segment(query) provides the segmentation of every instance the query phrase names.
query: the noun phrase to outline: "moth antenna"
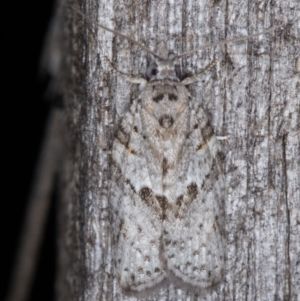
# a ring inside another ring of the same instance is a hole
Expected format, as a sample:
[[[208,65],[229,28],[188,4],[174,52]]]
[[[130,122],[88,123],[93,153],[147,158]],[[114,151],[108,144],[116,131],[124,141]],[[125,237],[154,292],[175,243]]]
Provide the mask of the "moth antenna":
[[[221,45],[234,42],[250,39],[258,36],[264,34],[271,32],[282,26],[283,25],[279,25],[270,28],[264,31],[246,36],[237,37],[221,41],[219,41],[208,44],[203,45],[198,48],[194,49],[195,50],[188,51],[174,57],[173,60],[174,61],[178,60],[178,59],[196,52],[200,50],[201,50],[219,45]]]
[[[117,35],[123,39],[125,39],[137,45],[142,49],[151,54],[154,58],[159,59],[163,59],[160,57],[152,51],[145,46],[139,42],[117,31],[109,28],[95,21],[94,21],[87,16],[80,10],[75,7],[76,6],[70,5],[70,8],[76,12],[79,15],[87,22],[91,24],[94,24],[105,30],[115,34],[116,35]]]

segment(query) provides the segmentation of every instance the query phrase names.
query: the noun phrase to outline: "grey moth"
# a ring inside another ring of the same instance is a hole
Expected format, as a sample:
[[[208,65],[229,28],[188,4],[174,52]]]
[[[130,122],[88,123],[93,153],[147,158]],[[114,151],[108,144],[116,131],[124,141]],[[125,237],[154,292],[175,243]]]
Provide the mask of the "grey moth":
[[[131,291],[140,291],[152,287],[167,278],[170,279],[174,277],[187,284],[203,288],[211,286],[219,282],[224,272],[225,251],[224,232],[224,183],[219,161],[217,142],[208,118],[202,108],[190,94],[186,85],[198,80],[198,75],[181,81],[179,69],[175,64],[176,60],[166,57],[156,58],[156,62],[148,67],[147,73],[148,81],[128,76],[124,77],[129,81],[142,84],[142,89],[121,121],[112,149],[113,170],[110,202],[114,212],[115,261],[116,271],[122,288]]]

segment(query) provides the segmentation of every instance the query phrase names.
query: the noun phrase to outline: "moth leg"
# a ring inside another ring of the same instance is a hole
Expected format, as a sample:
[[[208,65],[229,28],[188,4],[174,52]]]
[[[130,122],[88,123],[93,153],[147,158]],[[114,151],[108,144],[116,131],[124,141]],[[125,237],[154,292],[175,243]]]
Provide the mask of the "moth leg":
[[[208,65],[208,66],[204,68],[204,70],[198,74],[192,76],[185,79],[181,82],[184,85],[189,85],[196,82],[200,80],[200,78],[204,72],[208,71],[209,70],[216,65],[217,61],[218,60],[214,60],[213,62]]]
[[[138,84],[146,84],[147,82],[147,80],[143,78],[139,77],[137,77],[134,75],[124,73],[116,69],[110,60],[106,57],[105,58],[106,62],[109,67],[118,75],[125,79],[127,81],[131,83]]]

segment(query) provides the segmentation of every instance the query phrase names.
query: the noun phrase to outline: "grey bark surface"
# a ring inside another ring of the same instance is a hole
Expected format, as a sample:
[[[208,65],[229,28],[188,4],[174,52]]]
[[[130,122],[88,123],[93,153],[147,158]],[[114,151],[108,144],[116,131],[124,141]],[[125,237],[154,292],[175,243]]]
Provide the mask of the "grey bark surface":
[[[159,0],[155,1],[111,0],[105,1],[85,0],[74,4],[93,20],[128,35],[155,51],[160,41],[166,41],[168,49],[177,54],[196,48],[207,43],[262,31],[274,25],[293,23],[281,30],[247,41],[211,48],[181,59],[180,64],[184,74],[195,74],[215,59],[219,61],[215,69],[204,74],[202,80],[188,87],[191,93],[209,114],[217,135],[230,135],[229,139],[220,142],[227,190],[226,203],[227,260],[225,280],[215,289],[198,294],[191,290],[185,291],[172,284],[146,293],[141,298],[129,297],[123,294],[113,276],[111,234],[112,221],[109,212],[110,152],[117,124],[128,108],[131,100],[137,96],[138,86],[129,84],[111,72],[103,57],[109,57],[117,68],[125,73],[144,74],[152,58],[135,45],[85,21],[61,1],[50,32],[46,62],[64,99],[64,117],[65,154],[61,168],[59,223],[59,253],[57,283],[57,300],[274,300],[297,301],[300,297],[300,230],[299,95],[300,5],[298,0],[278,1],[207,1],[183,1]]]

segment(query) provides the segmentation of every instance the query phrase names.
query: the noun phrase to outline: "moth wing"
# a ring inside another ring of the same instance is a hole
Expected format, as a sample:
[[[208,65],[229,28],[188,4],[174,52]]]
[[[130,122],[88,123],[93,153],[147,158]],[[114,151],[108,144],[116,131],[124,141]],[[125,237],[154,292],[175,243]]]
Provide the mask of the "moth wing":
[[[121,287],[127,291],[134,291],[138,292],[148,288],[152,287],[162,281],[166,276],[159,259],[159,254],[162,226],[159,215],[155,210],[155,206],[146,206],[145,197],[149,203],[157,202],[152,194],[150,177],[149,177],[147,157],[145,156],[146,148],[141,125],[140,106],[137,99],[123,118],[113,145],[112,157],[113,159],[113,179],[111,189],[111,202],[114,218],[113,222],[115,250],[115,265]]]
[[[183,185],[178,185],[176,205],[168,212],[166,221],[164,225],[164,232],[163,236],[164,246],[164,255],[168,269],[177,277],[187,284],[203,288],[211,286],[219,282],[222,278],[224,267],[225,254],[224,235],[225,228],[224,221],[224,200],[225,196],[223,176],[220,169],[220,163],[217,155],[218,151],[216,138],[210,125],[207,117],[202,108],[198,105],[194,105],[195,101],[191,102],[190,134],[185,143],[181,162],[178,171],[178,179],[183,179]]]

